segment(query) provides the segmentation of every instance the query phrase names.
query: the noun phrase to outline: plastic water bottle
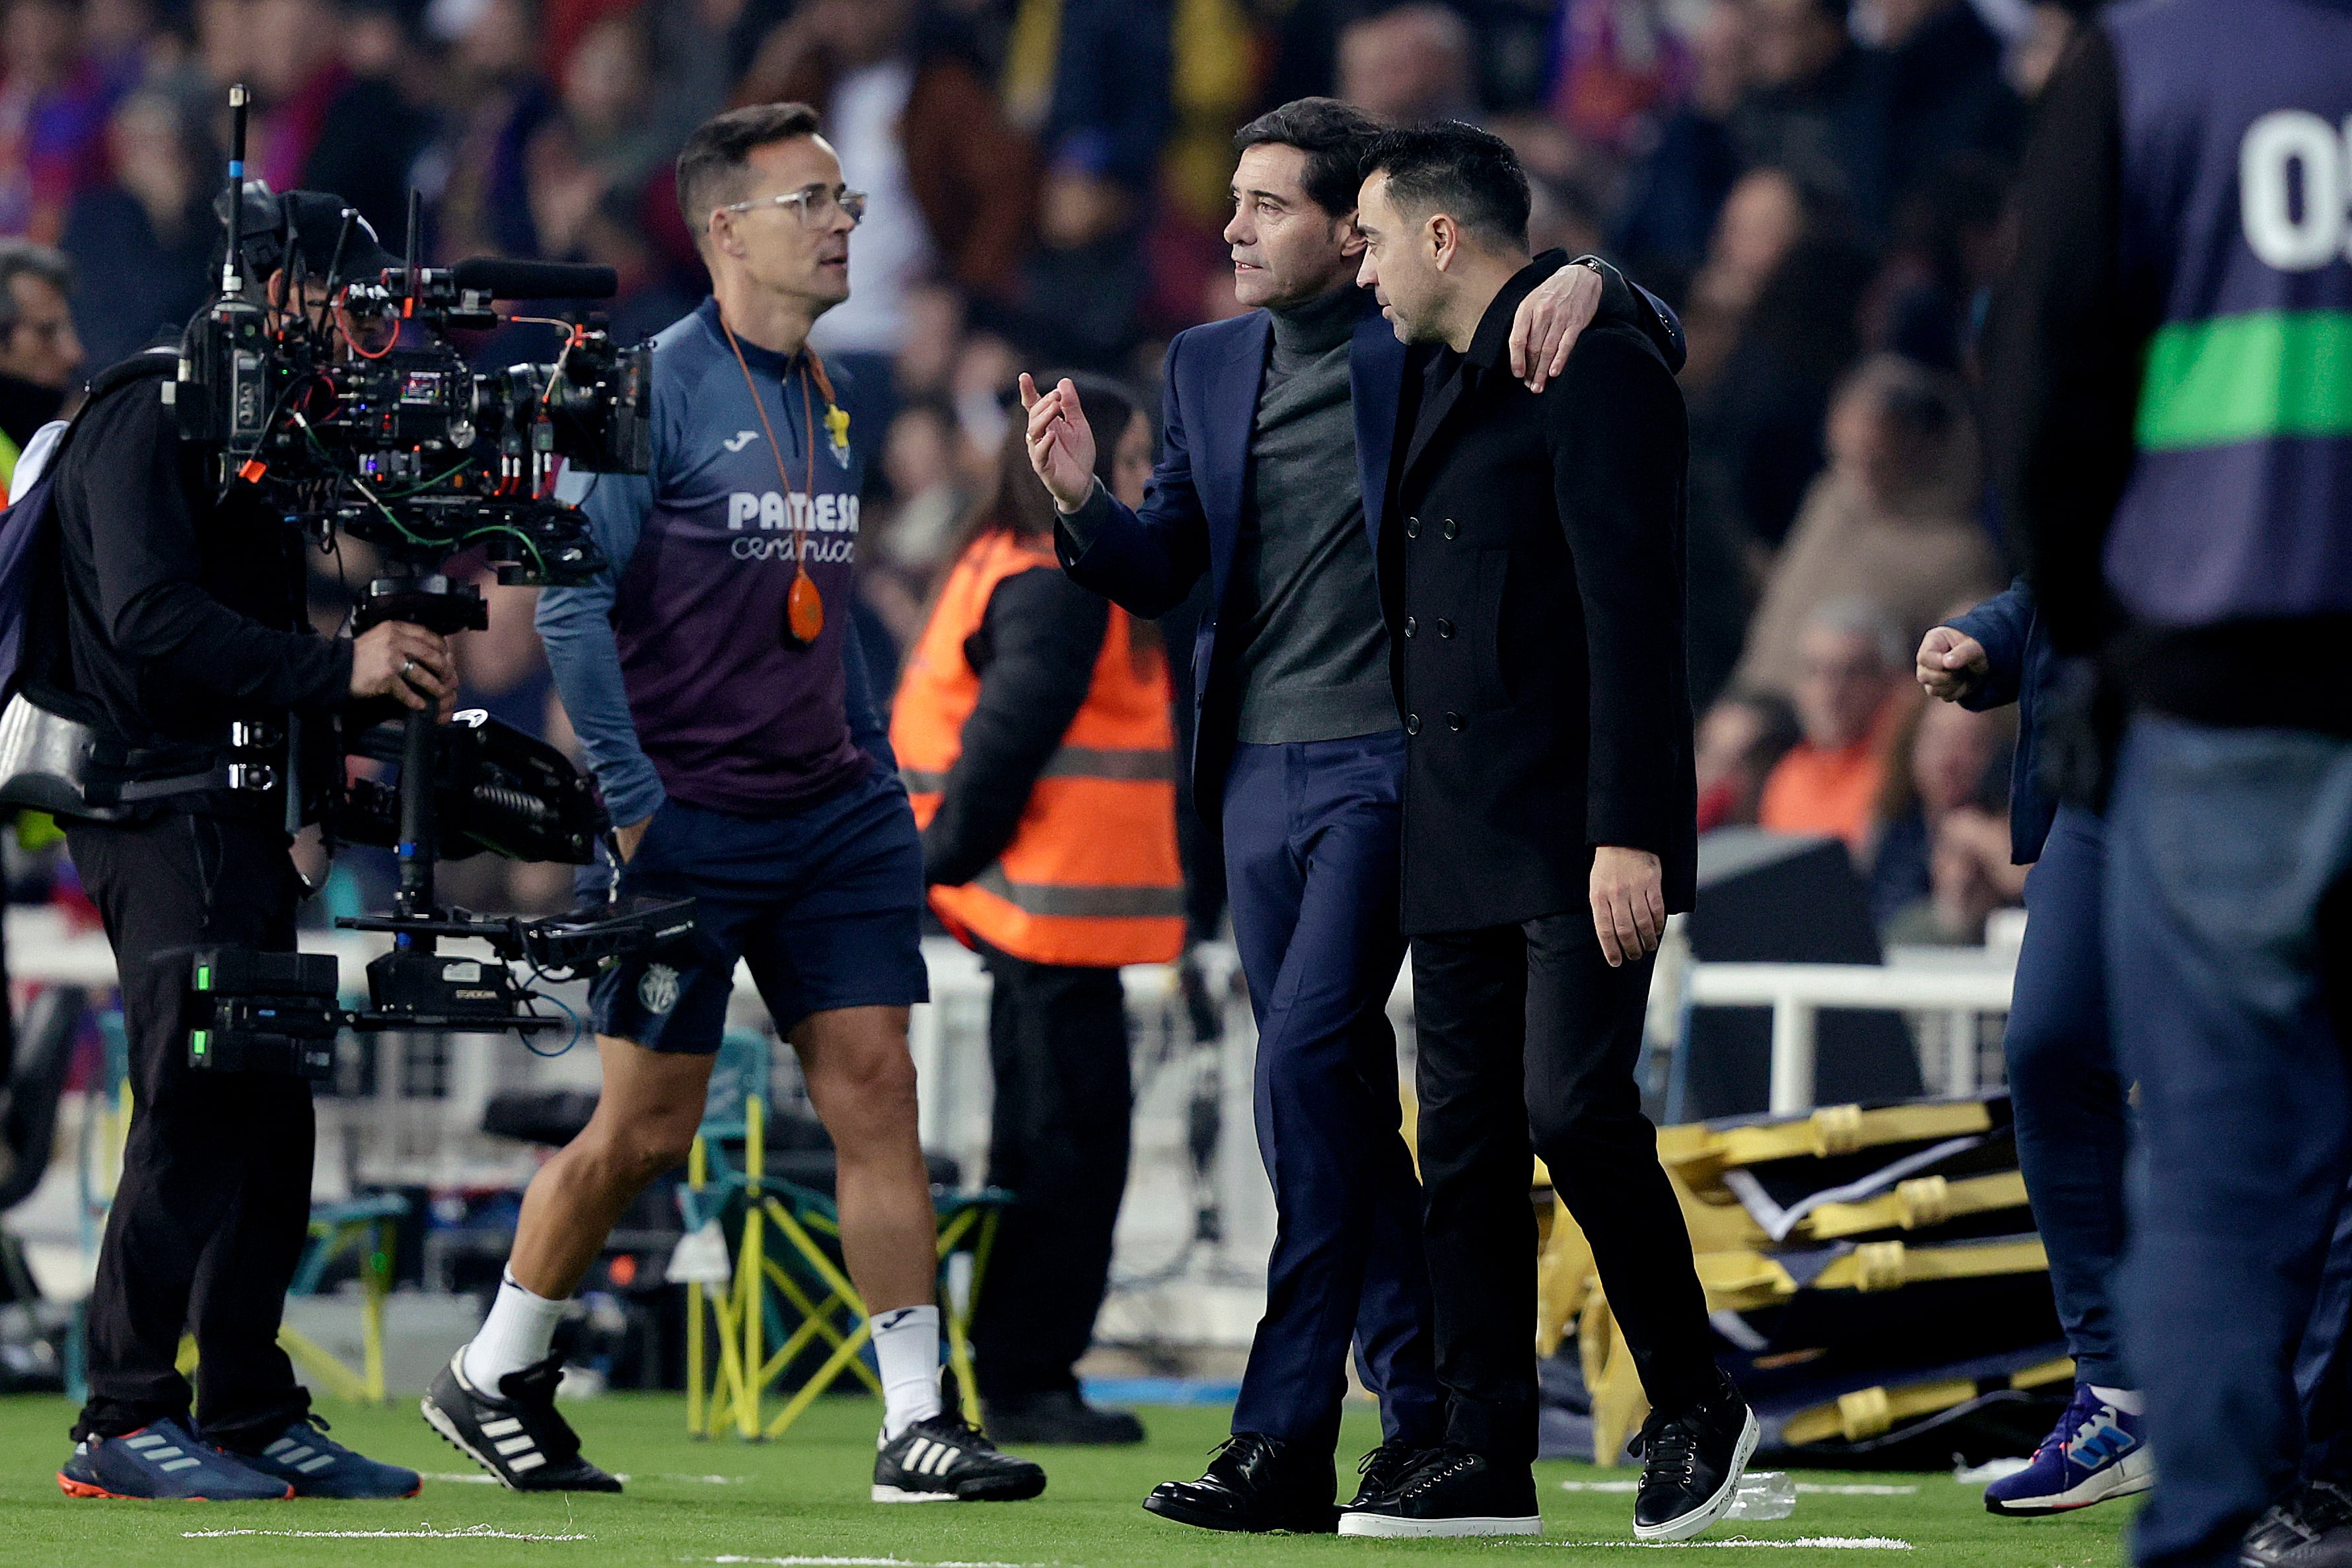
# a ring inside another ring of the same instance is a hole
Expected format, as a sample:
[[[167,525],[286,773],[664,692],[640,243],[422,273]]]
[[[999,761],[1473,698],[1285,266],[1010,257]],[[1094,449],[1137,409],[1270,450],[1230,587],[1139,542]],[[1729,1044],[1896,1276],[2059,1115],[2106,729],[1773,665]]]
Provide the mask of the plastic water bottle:
[[[1796,1506],[1796,1486],[1788,1473],[1749,1471],[1743,1475],[1733,1504],[1723,1517],[1732,1520],[1753,1521],[1773,1521],[1788,1518]]]

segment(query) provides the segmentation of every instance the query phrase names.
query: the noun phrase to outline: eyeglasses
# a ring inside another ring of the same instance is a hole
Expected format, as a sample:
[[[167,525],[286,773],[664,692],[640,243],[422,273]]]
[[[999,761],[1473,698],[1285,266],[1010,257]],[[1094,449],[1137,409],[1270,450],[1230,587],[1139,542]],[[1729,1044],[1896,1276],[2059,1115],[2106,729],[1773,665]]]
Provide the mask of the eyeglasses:
[[[866,193],[850,190],[845,186],[832,187],[813,184],[797,191],[722,205],[715,210],[741,213],[770,206],[796,208],[803,226],[813,227],[823,226],[836,210],[847,216],[854,226],[862,220],[869,199]]]

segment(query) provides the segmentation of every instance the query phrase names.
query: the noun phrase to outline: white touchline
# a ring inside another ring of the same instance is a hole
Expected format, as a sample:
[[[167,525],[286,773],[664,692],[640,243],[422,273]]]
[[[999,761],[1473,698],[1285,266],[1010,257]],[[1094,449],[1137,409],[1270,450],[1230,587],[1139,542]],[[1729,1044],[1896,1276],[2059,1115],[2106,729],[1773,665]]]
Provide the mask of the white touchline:
[[[756,1565],[760,1568],[1063,1568],[1063,1564],[953,1562],[922,1563],[889,1557],[808,1555],[772,1556],[752,1556],[729,1554],[709,1558],[684,1560],[707,1562],[720,1564]]]
[[[1816,1483],[1798,1482],[1794,1489],[1801,1494],[1864,1496],[1915,1496],[1919,1489],[1916,1485]],[[1638,1482],[1630,1480],[1591,1481],[1567,1480],[1559,1483],[1560,1489],[1570,1492],[1632,1493],[1638,1489]]]
[[[1555,1544],[1578,1547],[1606,1546],[1654,1550],[1709,1549],[1806,1549],[1905,1551],[1914,1550],[1910,1542],[1895,1538],[1822,1536],[1782,1540],[1768,1540],[1737,1537],[1716,1540],[1695,1540],[1671,1542],[1612,1541],[1606,1542],[1559,1542]]]
[[[405,1539],[503,1540],[550,1542],[574,1542],[593,1541],[593,1535],[533,1533],[505,1531],[485,1523],[451,1530],[439,1530],[427,1524],[413,1530],[276,1530],[247,1528],[227,1528],[184,1531],[183,1539],[206,1539],[237,1537],[257,1537],[313,1539]]]

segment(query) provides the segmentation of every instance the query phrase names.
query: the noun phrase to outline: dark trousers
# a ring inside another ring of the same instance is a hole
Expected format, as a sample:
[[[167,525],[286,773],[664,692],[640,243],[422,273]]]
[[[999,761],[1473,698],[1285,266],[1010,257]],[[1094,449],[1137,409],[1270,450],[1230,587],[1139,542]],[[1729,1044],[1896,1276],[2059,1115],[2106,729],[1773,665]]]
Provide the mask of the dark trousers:
[[[1436,1441],[1444,1403],[1433,1363],[1428,1280],[1419,1242],[1421,1195],[1401,1128],[1394,1037],[1384,1011],[1404,950],[1397,924],[1403,735],[1393,733],[1327,742],[1237,747],[1223,802],[1225,855],[1234,931],[1259,1032],[1255,1086],[1255,1132],[1276,1197],[1278,1228],[1268,1267],[1267,1308],[1254,1340],[1232,1426],[1328,1452],[1336,1443],[1351,1341],[1364,1384],[1381,1399],[1385,1436],[1423,1445]]]
[[[995,1082],[988,1181],[1016,1194],[1003,1214],[973,1321],[974,1371],[983,1399],[1004,1401],[1078,1387],[1073,1367],[1087,1348],[1108,1280],[1116,1223],[1129,1173],[1132,1104],[1128,1030],[1118,969],[1038,965],[985,947],[981,949],[992,980],[989,1047]]]
[[[1418,1149],[1426,1199],[1426,1247],[1436,1306],[1437,1369],[1449,1394],[1446,1439],[1506,1463],[1528,1463],[1537,1455],[1538,1389],[1533,1344],[1538,1239],[1529,1195],[1532,1149],[1591,1245],[1600,1278],[1654,1407],[1674,1414],[1714,1390],[1713,1344],[1681,1209],[1657,1157],[1654,1128],[1641,1110],[1634,1075],[1654,958],[1610,968],[1585,910],[1510,925],[1412,939],[1420,1104]]]
[[[247,819],[170,814],[144,826],[68,825],[68,849],[118,957],[134,1110],[89,1307],[89,1397],[74,1436],[116,1436],[190,1411],[191,1388],[174,1367],[183,1331],[194,1332],[200,1359],[195,1415],[204,1435],[224,1447],[253,1449],[306,1414],[310,1402],[277,1338],[284,1298],[306,1241],[315,1129],[309,1082],[294,1076],[195,1071],[187,1066],[192,950],[215,944],[292,951],[298,885],[282,831]]]
[[[2035,1222],[2047,1249],[2053,1290],[2080,1383],[2131,1389],[2114,1301],[2112,1282],[2125,1246],[2126,1089],[2110,1040],[2102,944],[2105,836],[2101,819],[2081,807],[2062,805],[2024,890],[2030,920],[2019,958],[2005,1046],[2018,1157]]]
[[[2143,714],[2126,735],[2108,817],[2106,966],[2118,1057],[2140,1095],[2126,1186],[2131,1228],[2119,1291],[2132,1365],[2146,1395],[2158,1488],[2134,1526],[2137,1561],[2168,1568],[2234,1564],[2242,1531],[2294,1479],[2303,1438],[2294,1373],[2352,1158],[2352,1079],[2339,1032],[2352,969],[2352,742],[2283,730],[2216,730]]]

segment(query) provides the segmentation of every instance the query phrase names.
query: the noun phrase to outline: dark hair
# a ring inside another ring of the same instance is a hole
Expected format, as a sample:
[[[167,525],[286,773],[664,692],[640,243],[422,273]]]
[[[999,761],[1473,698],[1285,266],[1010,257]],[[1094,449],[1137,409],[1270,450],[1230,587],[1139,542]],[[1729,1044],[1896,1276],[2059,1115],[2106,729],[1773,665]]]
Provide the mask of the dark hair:
[[[75,266],[69,258],[57,249],[24,239],[0,240],[0,340],[14,332],[19,321],[20,309],[13,286],[17,276],[30,276],[47,282],[62,296],[71,297],[75,284]]]
[[[1357,107],[1328,97],[1308,97],[1289,101],[1247,123],[1235,135],[1233,147],[1236,154],[1256,145],[1276,144],[1293,147],[1307,154],[1303,181],[1306,193],[1328,216],[1343,216],[1355,209],[1366,156],[1384,132],[1381,123]]]
[[[1444,121],[1429,127],[1393,131],[1382,135],[1365,161],[1363,173],[1386,173],[1390,199],[1402,210],[1419,216],[1443,211],[1466,229],[1499,246],[1524,251],[1532,197],[1526,174],[1507,143],[1490,132],[1459,121]]]
[[[760,147],[819,132],[818,111],[805,103],[786,102],[749,106],[723,112],[700,124],[688,138],[676,162],[676,185],[682,216],[698,245],[707,229],[710,213],[727,197],[733,200],[750,153]]]

